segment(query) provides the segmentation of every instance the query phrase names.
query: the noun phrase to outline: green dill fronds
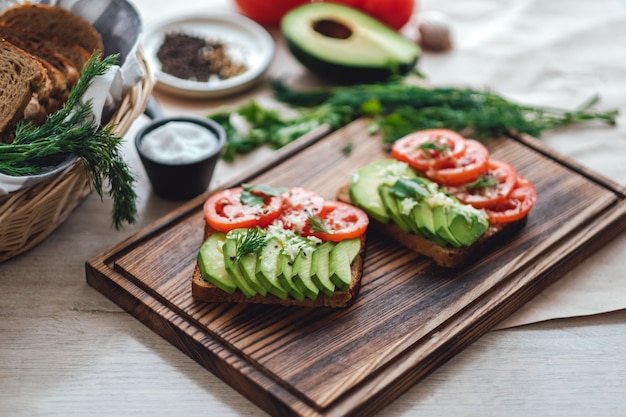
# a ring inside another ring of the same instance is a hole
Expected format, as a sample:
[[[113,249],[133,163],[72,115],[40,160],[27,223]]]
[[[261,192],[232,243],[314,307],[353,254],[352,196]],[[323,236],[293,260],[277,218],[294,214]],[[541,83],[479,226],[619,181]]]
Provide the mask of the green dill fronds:
[[[247,254],[257,252],[258,250],[266,245],[266,235],[262,232],[260,228],[256,227],[248,229],[244,232],[238,233],[236,235],[236,258],[239,259]]]

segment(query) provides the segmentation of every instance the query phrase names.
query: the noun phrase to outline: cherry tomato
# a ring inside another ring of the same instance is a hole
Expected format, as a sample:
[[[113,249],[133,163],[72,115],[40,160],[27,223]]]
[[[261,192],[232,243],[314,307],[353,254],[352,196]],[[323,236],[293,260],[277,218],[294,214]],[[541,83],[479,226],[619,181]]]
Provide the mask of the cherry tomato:
[[[507,223],[519,220],[525,217],[530,211],[534,205],[537,197],[536,189],[530,181],[519,176],[517,182],[508,199],[492,207],[484,210],[487,214],[488,218],[491,223]]]
[[[470,204],[476,208],[488,208],[504,202],[510,195],[517,183],[517,172],[511,165],[505,162],[496,160],[489,160],[487,172],[474,182],[457,188],[449,188],[449,192],[454,195],[457,199],[466,204]],[[479,186],[482,181],[487,183],[493,181],[492,185],[487,184],[485,187]],[[472,185],[476,185],[475,189]]]
[[[410,19],[416,7],[416,0],[325,0],[329,2],[340,3],[357,9],[375,18],[395,30],[401,29]]]
[[[283,195],[283,206],[281,218],[286,229],[293,229],[301,231],[310,215],[316,215],[320,213],[324,205],[325,199],[320,195],[313,191],[298,187],[291,187],[289,192]]]
[[[234,0],[239,9],[242,13],[258,23],[269,26],[275,26],[279,24],[282,17],[286,13],[297,6],[310,2],[310,0],[275,0],[271,1],[263,0]]]
[[[316,237],[325,241],[329,241],[338,242],[342,240],[357,238],[364,234],[369,224],[369,219],[366,213],[362,210],[349,204],[337,201],[326,201],[319,215],[319,220],[321,220],[326,230],[322,231],[315,230],[315,227],[309,223],[302,234]]]
[[[409,134],[399,139],[393,143],[391,151],[392,156],[396,159],[407,163],[417,170],[425,172],[432,167],[437,168],[450,164],[453,158],[459,158],[465,153],[466,145],[466,141],[463,136],[451,130],[445,129],[428,129]]]
[[[426,176],[432,180],[442,185],[451,186],[459,186],[477,180],[480,175],[486,172],[489,159],[489,153],[486,147],[476,140],[470,139],[466,139],[466,149],[464,154],[458,158],[450,158],[446,163],[441,166],[436,168],[432,167],[426,172]]]
[[[210,196],[205,203],[203,209],[206,221],[214,230],[226,233],[232,229],[239,228],[266,227],[279,217],[282,211],[282,206],[283,200],[280,196],[274,197],[265,197],[262,205],[250,205],[241,203],[241,195],[243,190],[240,186],[235,188],[219,191]]]

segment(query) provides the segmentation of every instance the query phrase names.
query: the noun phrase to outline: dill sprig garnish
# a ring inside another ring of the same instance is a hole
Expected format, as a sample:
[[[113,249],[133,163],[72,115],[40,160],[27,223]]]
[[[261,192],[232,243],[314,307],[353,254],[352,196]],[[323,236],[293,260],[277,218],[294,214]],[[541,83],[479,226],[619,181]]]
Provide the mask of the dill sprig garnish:
[[[104,195],[105,182],[108,182],[107,195],[111,196],[113,201],[112,222],[116,229],[121,228],[123,222],[134,223],[137,211],[136,204],[136,195],[133,186],[136,179],[123,159],[120,147],[122,139],[114,133],[112,124],[100,128],[91,118],[92,101],[81,103],[81,99],[97,75],[103,75],[118,59],[118,55],[111,55],[101,60],[95,53],[85,65],[79,80],[70,92],[67,100],[61,109],[49,116],[43,124],[36,126],[29,122],[20,122],[17,126],[14,141],[9,144],[0,144],[0,172],[14,176],[27,176],[40,174],[74,156],[79,157],[86,169],[91,187],[102,199]]]
[[[310,230],[313,232],[325,233],[329,233],[329,231],[324,221],[319,215],[315,214],[310,214],[307,218],[310,225]]]
[[[266,245],[266,235],[262,232],[260,228],[256,227],[245,230],[245,232],[237,233],[236,238],[236,255],[237,259],[239,259],[247,254],[257,252],[258,250]]]
[[[562,126],[596,120],[612,125],[616,123],[617,111],[595,112],[590,109],[598,101],[598,97],[594,97],[578,109],[572,111],[522,105],[511,101],[493,92],[466,88],[427,88],[401,81],[303,90],[291,89],[279,80],[274,80],[271,85],[274,96],[277,100],[298,110],[298,115],[291,117],[282,116],[278,111],[268,109],[251,100],[234,110],[223,109],[209,116],[220,123],[226,129],[228,139],[223,155],[225,160],[233,160],[237,155],[249,152],[261,146],[267,146],[276,149],[281,147],[324,124],[335,130],[360,116],[370,118],[369,133],[381,133],[384,142],[390,143],[407,134],[419,130],[433,128],[446,128],[480,140],[502,136],[507,133],[525,133],[539,138],[544,131]],[[237,128],[232,122],[232,113],[237,113],[248,125],[248,129]]]

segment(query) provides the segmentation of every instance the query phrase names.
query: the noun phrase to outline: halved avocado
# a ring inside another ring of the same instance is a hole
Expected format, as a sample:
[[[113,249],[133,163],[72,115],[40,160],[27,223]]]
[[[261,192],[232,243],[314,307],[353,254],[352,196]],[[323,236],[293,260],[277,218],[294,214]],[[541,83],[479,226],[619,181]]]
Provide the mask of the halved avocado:
[[[421,53],[420,47],[416,44],[374,18],[351,7],[330,3],[309,3],[291,10],[281,19],[281,29],[287,45],[293,56],[311,71],[328,80],[347,83],[365,83],[385,80],[394,74],[402,75],[414,68]]]

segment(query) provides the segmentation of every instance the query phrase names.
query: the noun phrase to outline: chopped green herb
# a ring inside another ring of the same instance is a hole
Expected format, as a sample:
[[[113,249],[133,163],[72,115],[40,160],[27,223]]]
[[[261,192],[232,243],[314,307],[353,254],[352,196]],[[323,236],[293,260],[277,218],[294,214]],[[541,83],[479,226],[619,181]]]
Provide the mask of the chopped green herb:
[[[471,189],[483,189],[493,187],[499,184],[501,182],[497,178],[492,175],[482,175],[476,180],[466,185],[466,188]]]
[[[310,225],[310,230],[314,232],[325,233],[329,233],[329,231],[324,221],[320,216],[315,214],[312,214],[308,216],[308,220]]]
[[[245,205],[264,205],[266,197],[276,197],[289,191],[289,189],[285,187],[274,187],[263,184],[256,185],[246,184],[242,184],[243,191],[240,198],[240,202]]]

